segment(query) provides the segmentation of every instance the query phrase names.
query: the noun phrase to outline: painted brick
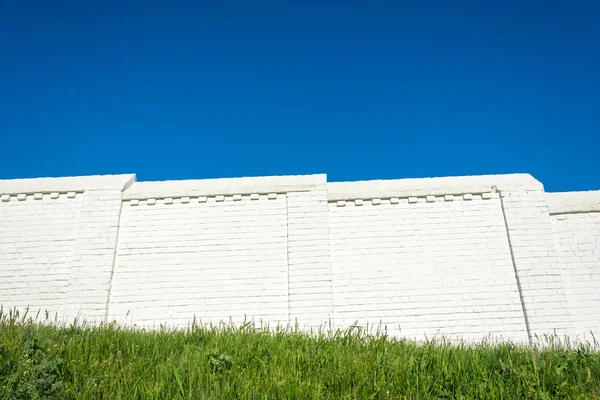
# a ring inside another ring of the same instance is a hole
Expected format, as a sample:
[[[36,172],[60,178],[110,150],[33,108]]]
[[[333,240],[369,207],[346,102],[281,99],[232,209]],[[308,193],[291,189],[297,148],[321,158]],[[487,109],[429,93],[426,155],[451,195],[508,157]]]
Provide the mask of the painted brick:
[[[289,193],[287,197],[287,238],[290,308],[289,313],[290,323],[303,328],[316,328],[330,321],[334,322],[334,317],[332,277],[329,249],[329,229],[327,193],[327,186],[323,185],[311,191]]]
[[[375,207],[367,205],[360,208],[350,206],[343,208],[329,207],[331,255],[334,283],[336,324],[346,326],[354,322],[386,325],[388,333],[418,339],[440,335],[475,339],[490,334],[494,337],[522,341],[527,339],[525,324],[513,269],[499,200],[498,201],[469,201],[408,203]],[[479,246],[473,237],[481,238],[485,246]]]
[[[110,291],[115,253],[118,235],[120,215],[122,206],[121,197],[121,190],[92,190],[86,192],[82,195],[80,212],[77,229],[77,235],[72,256],[72,266],[69,278],[69,285],[64,307],[64,318],[70,320],[80,316],[90,323],[98,323],[105,320]]]
[[[553,232],[547,202],[542,189],[523,191],[504,191],[500,193],[513,257],[521,288],[521,293],[528,322],[531,337],[556,334],[560,336],[572,335],[574,331],[573,320],[569,307],[566,289],[554,243]],[[555,284],[550,285],[540,282],[540,278],[549,278],[553,280]]]
[[[66,298],[73,251],[76,241],[81,202],[80,198],[69,198],[65,197],[47,198],[39,200],[31,200],[0,202],[0,304],[6,309],[15,308],[22,311],[28,307],[31,315],[48,311],[51,317],[62,314],[62,308]]]
[[[316,328],[330,322],[341,329],[355,323],[385,324],[389,334],[418,339],[440,335],[476,341],[489,334],[495,339],[527,340],[527,325],[531,334],[564,333],[583,337],[600,329],[600,273],[600,192],[545,193],[541,184],[528,175],[433,178],[384,181],[327,183],[324,175],[133,183],[134,175],[52,178],[0,181],[0,306],[53,313],[68,321],[78,315],[90,323],[107,319],[148,327],[189,325],[194,317],[203,322],[217,323],[247,319],[272,324],[297,324],[303,329]]]
[[[223,198],[208,197],[206,203],[198,203],[129,207],[123,207],[108,319],[148,326],[163,322],[173,325],[184,325],[196,318],[205,324],[231,320],[238,324],[246,318],[273,324],[287,324],[288,317],[287,227],[285,195],[275,200],[263,199],[259,200],[227,201]]]
[[[591,339],[590,331],[594,333],[600,332],[600,212],[582,212],[570,214],[561,214],[552,216],[555,242],[562,273],[569,300],[569,307],[572,313],[575,333],[586,339]]]

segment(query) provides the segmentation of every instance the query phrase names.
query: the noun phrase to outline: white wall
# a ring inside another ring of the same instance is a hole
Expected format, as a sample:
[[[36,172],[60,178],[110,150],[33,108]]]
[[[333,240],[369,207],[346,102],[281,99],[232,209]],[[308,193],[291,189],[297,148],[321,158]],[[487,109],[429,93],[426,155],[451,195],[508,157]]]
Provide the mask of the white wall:
[[[122,191],[134,181],[135,175],[28,179],[0,181],[0,304],[6,309],[22,310],[28,307],[30,312],[47,311],[54,317],[72,319],[80,315],[93,322],[104,320],[108,292],[113,264]]]
[[[600,192],[578,192],[574,193],[553,193],[547,194],[552,220],[552,224],[559,262],[562,270],[569,297],[569,306],[571,310],[576,334],[584,338],[590,338],[590,332],[600,332]]]
[[[113,320],[149,327],[161,324],[185,326],[193,319],[213,323],[248,320],[273,324],[296,324],[306,330],[330,323],[342,328],[354,323],[384,324],[390,334],[419,339],[439,334],[475,341],[485,336],[520,341],[547,333],[576,335],[600,328],[599,300],[600,284],[600,192],[577,194],[549,194],[528,174],[327,183],[325,175],[243,178],[136,183],[133,175],[33,179],[0,181],[0,303],[5,309],[14,307],[47,310],[69,321],[77,316],[95,322]]]
[[[294,279],[294,270],[303,260],[295,256],[298,246],[305,242],[303,237],[289,229],[288,214],[288,196],[292,205],[292,214],[297,216],[297,201],[317,183],[325,184],[324,176],[315,177],[255,178],[177,182],[135,183],[127,192],[122,212],[114,274],[109,307],[109,318],[144,326],[166,323],[177,326],[185,326],[195,317],[199,322],[217,324],[221,321],[239,323],[246,319],[273,325],[289,323],[291,310],[297,311],[303,299],[297,297],[299,288]],[[304,226],[307,236],[316,231],[309,226]],[[306,204],[308,211],[312,204]]]
[[[308,191],[287,193],[287,238],[289,293],[289,318],[291,324],[315,329],[328,327],[330,323],[334,323],[334,302],[332,272],[332,266],[330,262],[330,247],[328,203],[328,195],[324,177],[322,182]]]
[[[248,195],[236,199],[232,196],[155,200],[156,204],[146,200],[134,206],[131,201],[126,202],[123,211],[109,312],[110,319],[122,319],[130,311],[130,320],[138,325],[151,325],[156,322],[166,322],[177,325],[185,325],[195,316],[203,322],[217,322],[231,318],[237,323],[243,321],[245,315],[273,323],[288,323],[288,293],[286,231],[286,195],[261,195],[255,200]]]
[[[459,336],[466,339],[479,338],[488,334],[512,340],[526,340],[526,330],[498,193],[487,193],[483,195],[439,196],[346,201],[331,204],[330,213],[331,239],[331,251],[335,288],[335,306],[336,322],[347,326],[355,321],[387,324],[388,332],[421,340],[439,334],[452,337]]]
[[[29,306],[33,312],[48,310],[52,315],[61,312],[65,301],[77,231],[81,203],[82,193],[42,194],[32,195],[4,196],[0,202],[0,304],[6,307],[15,307],[22,311]]]
[[[564,279],[556,252],[548,207],[541,184],[522,189],[514,188],[501,191],[501,197],[513,261],[516,267],[518,281],[530,337],[533,339],[555,334],[560,336],[571,335],[574,329]]]

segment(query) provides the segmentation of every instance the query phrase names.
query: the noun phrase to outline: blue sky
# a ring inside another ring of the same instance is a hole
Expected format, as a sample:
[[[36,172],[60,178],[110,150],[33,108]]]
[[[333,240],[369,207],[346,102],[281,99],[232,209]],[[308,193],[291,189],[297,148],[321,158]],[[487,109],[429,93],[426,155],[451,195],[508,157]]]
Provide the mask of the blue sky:
[[[600,189],[600,2],[596,1],[336,1],[266,1],[0,0],[0,123],[1,157],[0,179],[98,174],[136,173],[139,180],[191,179],[247,176],[327,173],[330,181],[528,172],[543,182],[548,191]]]

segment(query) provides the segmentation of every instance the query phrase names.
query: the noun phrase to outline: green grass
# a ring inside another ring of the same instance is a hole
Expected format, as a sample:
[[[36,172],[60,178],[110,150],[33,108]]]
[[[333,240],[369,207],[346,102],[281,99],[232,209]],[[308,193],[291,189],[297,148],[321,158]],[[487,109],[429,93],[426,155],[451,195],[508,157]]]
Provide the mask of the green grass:
[[[192,327],[185,330],[136,331],[110,324],[97,327],[63,326],[35,323],[16,314],[0,313],[0,399],[54,398],[59,399],[429,399],[509,399],[600,398],[600,355],[592,345],[550,345],[543,347],[527,347],[510,344],[493,345],[484,343],[472,345],[430,341],[423,343],[391,339],[382,334],[368,335],[356,328],[340,331],[309,335],[282,329],[261,329],[250,326]]]

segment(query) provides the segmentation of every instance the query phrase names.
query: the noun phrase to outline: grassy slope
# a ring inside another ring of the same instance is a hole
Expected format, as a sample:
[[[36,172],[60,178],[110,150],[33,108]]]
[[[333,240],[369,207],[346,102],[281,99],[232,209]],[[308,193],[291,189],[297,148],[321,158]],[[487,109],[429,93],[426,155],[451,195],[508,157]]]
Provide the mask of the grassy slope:
[[[497,346],[486,345],[464,346],[430,342],[423,344],[392,340],[383,336],[367,337],[355,329],[313,337],[291,332],[272,332],[251,328],[195,328],[184,331],[137,332],[113,326],[93,328],[55,328],[23,321],[0,314],[0,398],[123,399],[224,399],[231,398],[254,399],[307,399],[318,398],[377,399],[478,398],[501,399],[530,398],[600,398],[600,354],[585,346],[570,349],[560,348],[534,350],[508,344]]]

